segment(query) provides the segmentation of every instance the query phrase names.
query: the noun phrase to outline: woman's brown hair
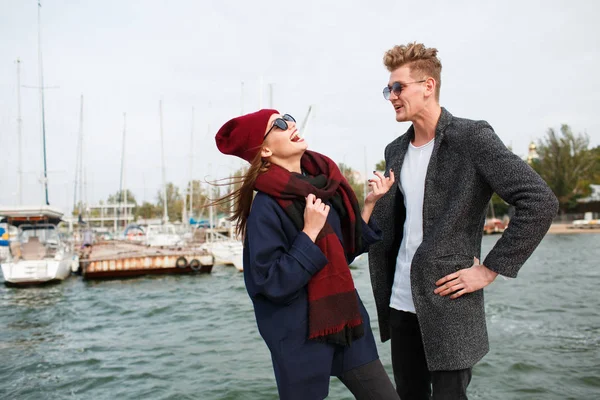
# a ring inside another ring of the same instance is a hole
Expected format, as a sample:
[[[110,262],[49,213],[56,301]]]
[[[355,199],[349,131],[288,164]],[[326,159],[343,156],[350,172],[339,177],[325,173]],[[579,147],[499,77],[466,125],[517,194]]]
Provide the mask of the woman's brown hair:
[[[240,177],[230,178],[227,183],[220,184],[212,183],[213,185],[222,186],[233,184],[234,185],[240,184],[239,188],[216,200],[207,206],[225,204],[234,201],[234,208],[232,216],[227,219],[236,224],[236,235],[241,236],[244,241],[246,234],[247,220],[250,212],[254,194],[254,187],[256,180],[260,174],[266,172],[271,164],[267,161],[262,159],[260,150],[253,160],[245,174]]]

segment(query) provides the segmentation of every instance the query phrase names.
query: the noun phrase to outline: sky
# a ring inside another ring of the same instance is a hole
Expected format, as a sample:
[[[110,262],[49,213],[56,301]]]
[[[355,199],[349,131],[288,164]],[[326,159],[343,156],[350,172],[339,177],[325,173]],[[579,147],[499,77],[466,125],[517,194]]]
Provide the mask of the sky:
[[[530,142],[543,138],[549,128],[557,129],[568,123],[576,133],[587,133],[592,147],[600,144],[600,121],[596,116],[600,98],[600,24],[600,2],[592,1],[364,1],[270,1],[42,0],[41,29],[45,96],[46,146],[50,204],[68,212],[73,208],[78,135],[82,119],[85,200],[93,205],[119,190],[125,130],[124,186],[132,191],[138,200],[155,202],[162,183],[159,102],[162,102],[165,179],[181,187],[191,178],[212,180],[226,177],[245,162],[219,153],[213,140],[218,128],[230,118],[271,106],[302,121],[312,106],[305,134],[309,147],[360,171],[371,171],[383,157],[384,146],[406,131],[408,123],[396,123],[392,106],[380,94],[390,75],[382,64],[383,53],[395,45],[416,41],[438,49],[443,68],[440,104],[456,116],[489,122],[505,144],[524,157]],[[37,0],[0,0],[0,206],[18,203],[18,141],[17,58],[21,59],[22,175],[24,204],[43,204],[41,118],[39,94]]]

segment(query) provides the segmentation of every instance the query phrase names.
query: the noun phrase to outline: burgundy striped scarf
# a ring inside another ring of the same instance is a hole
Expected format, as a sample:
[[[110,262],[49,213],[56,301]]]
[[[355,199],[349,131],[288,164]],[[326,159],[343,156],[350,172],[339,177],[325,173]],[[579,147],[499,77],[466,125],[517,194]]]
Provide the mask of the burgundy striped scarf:
[[[312,193],[325,202],[329,202],[340,216],[343,240],[343,244],[327,221],[315,241],[328,260],[327,265],[312,277],[308,284],[308,306],[309,339],[349,346],[353,340],[361,337],[364,332],[357,296],[353,281],[347,262],[347,257],[354,257],[362,247],[361,223],[356,219],[361,218],[357,199],[352,189],[334,162],[325,156],[311,151],[306,151],[301,160],[301,166],[308,176],[291,172],[274,164],[256,179],[255,189],[273,197],[292,220],[298,229],[302,231],[304,224],[303,214],[306,203],[305,197]]]

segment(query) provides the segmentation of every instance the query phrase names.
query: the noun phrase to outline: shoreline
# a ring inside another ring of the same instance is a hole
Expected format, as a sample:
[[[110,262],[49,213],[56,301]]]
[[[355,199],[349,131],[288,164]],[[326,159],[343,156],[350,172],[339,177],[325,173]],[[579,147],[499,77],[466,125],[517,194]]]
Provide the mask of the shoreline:
[[[596,234],[600,233],[600,228],[573,228],[573,225],[569,223],[553,223],[549,229],[547,233],[548,234]]]

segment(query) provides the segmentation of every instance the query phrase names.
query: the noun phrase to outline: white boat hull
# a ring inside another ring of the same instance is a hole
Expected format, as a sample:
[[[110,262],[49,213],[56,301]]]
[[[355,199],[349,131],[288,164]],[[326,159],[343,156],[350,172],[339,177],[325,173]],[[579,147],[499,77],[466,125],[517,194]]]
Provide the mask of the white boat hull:
[[[218,241],[204,244],[203,247],[207,249],[215,258],[215,264],[225,264],[232,265],[239,271],[243,271],[243,244],[239,241]]]
[[[174,247],[179,246],[183,244],[181,237],[176,235],[159,234],[154,236],[146,238],[146,245],[152,247]]]
[[[72,257],[60,260],[51,259],[37,260],[21,260],[17,262],[8,262],[1,264],[2,271],[5,283],[17,285],[30,285],[47,283],[53,281],[61,281],[65,279],[70,275],[73,262]]]

